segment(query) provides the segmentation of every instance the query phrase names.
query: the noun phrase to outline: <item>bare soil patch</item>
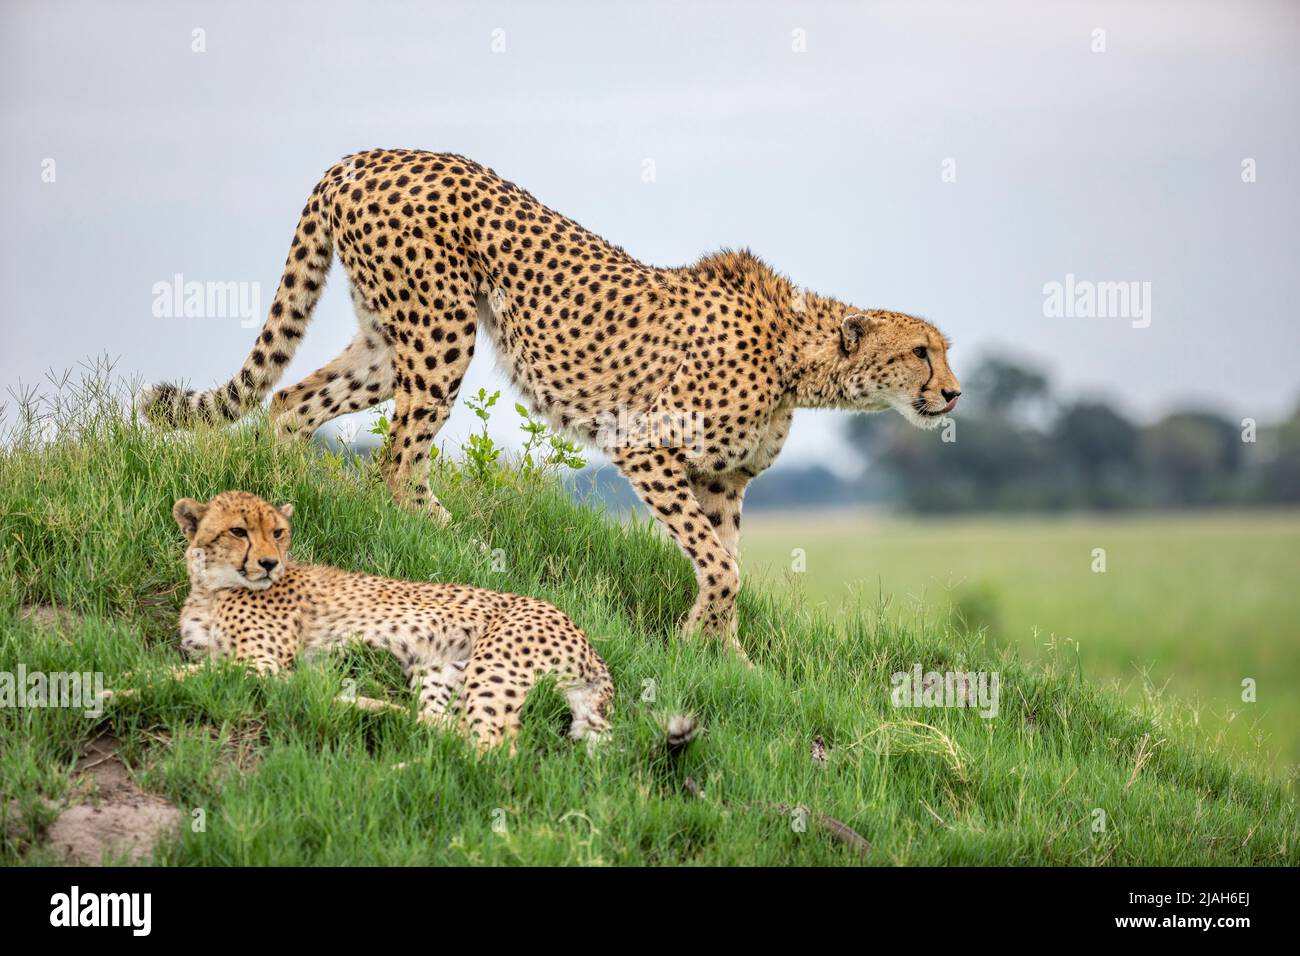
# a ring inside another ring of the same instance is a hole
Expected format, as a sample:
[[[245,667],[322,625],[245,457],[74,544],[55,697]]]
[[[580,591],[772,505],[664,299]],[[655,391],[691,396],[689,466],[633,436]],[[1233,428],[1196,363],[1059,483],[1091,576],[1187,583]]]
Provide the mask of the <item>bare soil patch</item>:
[[[145,862],[161,836],[178,831],[182,820],[182,812],[167,800],[145,792],[137,786],[118,754],[120,741],[105,734],[88,744],[78,762],[71,805],[62,811],[47,832],[47,845],[73,865],[98,866],[106,858],[118,860],[124,857],[133,863]]]

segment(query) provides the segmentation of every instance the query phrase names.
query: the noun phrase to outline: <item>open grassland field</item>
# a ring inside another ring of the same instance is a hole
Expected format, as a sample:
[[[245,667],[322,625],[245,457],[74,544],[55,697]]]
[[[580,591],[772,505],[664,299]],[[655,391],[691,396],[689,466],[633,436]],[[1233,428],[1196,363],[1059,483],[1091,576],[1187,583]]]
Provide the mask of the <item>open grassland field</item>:
[[[1207,741],[1246,756],[1280,776],[1292,774],[1300,760],[1300,512],[1275,512],[1114,517],[883,520],[851,515],[781,517],[761,515],[747,520],[743,542],[747,584],[765,578],[768,586],[839,614],[884,595],[899,610],[910,611],[921,629],[986,629],[991,645],[1014,645],[1028,660],[1077,656],[1078,671],[1093,681],[1116,683],[1131,701],[1157,694],[1192,710]],[[806,573],[791,574],[792,549],[804,550]],[[1256,681],[1256,702],[1242,702],[1243,679]],[[1094,572],[1094,549],[1104,549],[1105,573]]]
[[[108,686],[140,689],[93,718],[74,708],[0,707],[0,862],[38,864],[61,859],[47,832],[62,806],[75,801],[74,766],[88,741],[111,734],[135,785],[177,806],[186,824],[158,839],[153,859],[164,864],[1195,864],[1294,865],[1300,861],[1300,830],[1289,786],[1209,746],[1163,701],[1130,702],[1098,685],[1069,658],[1037,660],[939,620],[919,626],[872,602],[835,614],[756,587],[742,592],[740,628],[756,670],[709,646],[672,639],[695,593],[690,566],[671,544],[645,526],[620,524],[571,502],[558,486],[499,475],[473,482],[449,467],[436,474],[435,491],[456,517],[445,530],[398,510],[367,473],[311,448],[273,446],[262,422],[226,432],[162,435],[103,417],[50,429],[0,451],[0,671],[102,671]],[[404,713],[365,713],[333,699],[349,678],[363,694],[409,700],[392,660],[359,652],[304,665],[286,678],[261,679],[227,666],[177,684],[155,679],[177,663],[175,617],[185,592],[181,539],[170,515],[172,500],[233,488],[295,503],[297,557],[394,576],[458,581],[545,597],[567,610],[598,646],[618,685],[612,744],[594,757],[565,739],[565,707],[552,688],[529,696],[517,758],[478,754],[458,737],[418,725]],[[997,670],[1002,678],[999,716],[986,720],[972,709],[897,709],[890,702],[890,675],[917,665],[929,670]],[[692,712],[708,730],[681,755],[667,754],[661,722],[676,712]],[[818,814],[835,818],[870,841],[865,855],[829,835]],[[1135,560],[1115,537],[1108,582],[1121,582]],[[835,561],[876,553],[857,539]],[[1229,656],[1232,681],[1245,665]],[[59,608],[32,617],[33,604]]]

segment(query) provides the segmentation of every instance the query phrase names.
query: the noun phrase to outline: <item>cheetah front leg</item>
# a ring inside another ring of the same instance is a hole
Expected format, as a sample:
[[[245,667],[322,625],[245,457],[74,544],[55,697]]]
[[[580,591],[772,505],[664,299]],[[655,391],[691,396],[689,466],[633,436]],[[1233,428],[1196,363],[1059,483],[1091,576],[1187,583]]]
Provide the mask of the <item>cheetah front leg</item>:
[[[784,404],[775,409],[749,457],[742,464],[724,472],[699,472],[691,475],[692,488],[724,547],[738,562],[741,514],[745,492],[750,482],[773,464],[789,432],[794,410],[793,404]]]
[[[792,420],[793,405],[779,407],[772,415],[752,454],[743,464],[725,472],[694,472],[690,475],[692,490],[714,529],[721,544],[738,564],[740,556],[740,535],[742,510],[745,493],[750,482],[774,462],[783,445]]]
[[[734,559],[739,560],[739,540],[743,500],[746,489],[753,476],[747,471],[738,470],[720,474],[691,476],[692,491],[715,531],[721,545]]]
[[[723,543],[709,516],[697,498],[688,475],[688,455],[679,449],[629,447],[612,449],[612,457],[621,472],[694,565],[698,588],[697,598],[682,627],[683,637],[699,632],[717,638],[743,659],[749,661],[734,633],[735,601],[739,586],[739,569],[735,556]]]
[[[162,675],[165,680],[179,681],[187,679],[205,668],[207,661],[178,665]],[[138,692],[136,688],[125,688],[120,690],[106,689],[99,694],[98,699],[101,702],[116,698],[123,699],[137,696]],[[132,680],[136,674],[132,671],[125,671],[120,676],[120,680],[127,681]]]
[[[252,656],[237,656],[236,660],[243,665],[254,669],[259,676],[279,676],[282,672],[282,662],[270,653],[260,652]],[[183,681],[206,671],[215,657],[207,660],[179,665],[162,675],[163,679],[171,681]],[[125,688],[120,690],[106,689],[97,698],[100,703],[113,699],[124,699],[138,696],[137,688]],[[121,675],[122,680],[130,680],[135,674],[129,671]]]
[[[737,470],[731,472],[709,475],[692,475],[690,479],[691,488],[701,508],[708,519],[721,546],[731,558],[739,572],[739,543],[741,516],[744,495],[752,476],[748,471]],[[728,628],[726,634],[729,646],[736,645],[737,617],[734,612],[718,625]],[[739,577],[737,577],[736,592],[739,587]]]

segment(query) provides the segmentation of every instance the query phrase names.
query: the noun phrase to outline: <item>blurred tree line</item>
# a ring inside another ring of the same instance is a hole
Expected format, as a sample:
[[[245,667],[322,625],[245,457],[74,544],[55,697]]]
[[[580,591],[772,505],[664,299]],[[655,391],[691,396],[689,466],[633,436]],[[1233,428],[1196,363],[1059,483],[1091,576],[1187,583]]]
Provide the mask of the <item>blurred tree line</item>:
[[[898,504],[916,511],[1115,509],[1290,504],[1300,503],[1300,405],[1281,423],[1254,426],[1204,409],[1179,410],[1151,424],[1137,424],[1102,400],[1057,401],[1044,372],[998,356],[985,358],[963,384],[964,394],[950,430],[918,431],[893,414],[859,415],[849,419],[849,440],[867,463],[868,481],[888,480]]]

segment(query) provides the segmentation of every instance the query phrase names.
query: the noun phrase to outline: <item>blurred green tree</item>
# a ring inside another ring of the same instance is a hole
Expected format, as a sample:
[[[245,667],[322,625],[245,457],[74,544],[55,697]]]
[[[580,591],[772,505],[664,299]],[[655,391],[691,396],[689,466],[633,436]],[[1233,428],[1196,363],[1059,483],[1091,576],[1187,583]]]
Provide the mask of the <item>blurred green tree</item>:
[[[891,414],[855,416],[848,423],[849,440],[866,463],[868,476],[876,490],[891,483],[902,505],[920,511],[1106,509],[1300,501],[1300,407],[1282,424],[1262,430],[1259,445],[1244,443],[1240,425],[1210,410],[1177,411],[1148,426],[1137,425],[1104,400],[1080,400],[1058,405],[1046,373],[1001,355],[983,358],[962,385],[967,394],[954,418],[955,428],[928,432],[912,429]]]

